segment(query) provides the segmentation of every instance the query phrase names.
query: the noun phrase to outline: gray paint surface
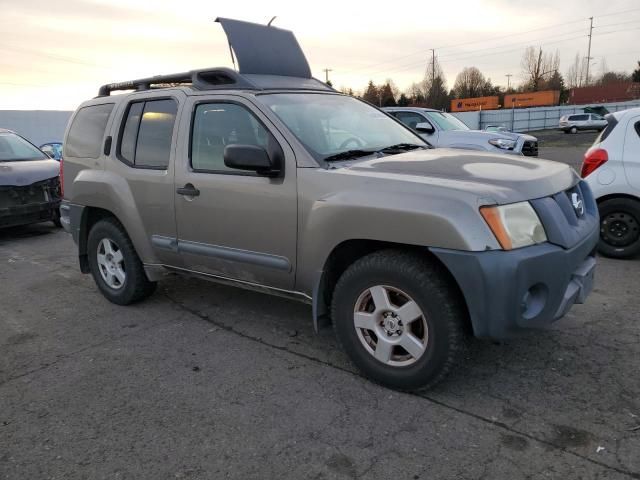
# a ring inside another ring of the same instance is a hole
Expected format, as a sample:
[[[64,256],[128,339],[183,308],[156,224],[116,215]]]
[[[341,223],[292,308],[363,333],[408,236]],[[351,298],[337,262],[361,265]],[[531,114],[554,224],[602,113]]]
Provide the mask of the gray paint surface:
[[[13,110],[0,110],[0,128],[5,128],[16,132],[38,146],[48,142],[62,141],[67,124],[73,112],[69,111],[23,110],[25,111]]]

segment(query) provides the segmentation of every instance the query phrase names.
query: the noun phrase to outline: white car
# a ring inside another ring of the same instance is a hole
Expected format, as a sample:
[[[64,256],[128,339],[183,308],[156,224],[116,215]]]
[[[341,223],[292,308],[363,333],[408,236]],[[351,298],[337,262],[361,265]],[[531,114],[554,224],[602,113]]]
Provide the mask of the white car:
[[[607,122],[605,118],[597,114],[589,113],[583,113],[581,114],[575,114],[561,117],[559,121],[559,128],[566,133],[570,133],[574,134],[578,132],[578,130],[594,130],[601,131],[607,126]]]
[[[504,131],[490,131],[472,130],[458,118],[448,113],[428,108],[408,107],[385,107],[385,111],[415,131],[428,142],[435,147],[446,147],[530,156],[538,156],[538,138],[529,135]]]
[[[640,107],[606,115],[607,126],[596,139],[591,148],[586,152],[582,168],[582,174],[591,188],[599,207],[601,225],[599,251],[604,255],[617,258],[627,258],[640,253]]]

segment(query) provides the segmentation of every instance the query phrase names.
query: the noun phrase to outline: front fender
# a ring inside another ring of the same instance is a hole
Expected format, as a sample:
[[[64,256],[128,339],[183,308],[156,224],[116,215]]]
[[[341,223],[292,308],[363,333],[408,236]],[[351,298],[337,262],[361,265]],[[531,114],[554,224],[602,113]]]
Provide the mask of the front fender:
[[[413,246],[449,248],[454,250],[477,251],[500,248],[478,213],[477,198],[471,206],[469,198],[462,198],[452,195],[445,197],[428,197],[412,192],[396,192],[391,195],[384,194],[374,195],[367,189],[357,189],[329,195],[303,206],[306,213],[303,217],[299,236],[298,269],[296,289],[313,296],[317,295],[319,282],[327,260],[335,248],[345,241],[354,240],[371,240]]]

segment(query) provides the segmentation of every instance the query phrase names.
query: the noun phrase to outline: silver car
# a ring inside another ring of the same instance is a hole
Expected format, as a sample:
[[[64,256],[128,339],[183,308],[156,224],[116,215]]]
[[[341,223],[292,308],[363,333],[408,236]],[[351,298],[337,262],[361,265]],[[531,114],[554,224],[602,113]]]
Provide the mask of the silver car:
[[[537,138],[530,135],[516,133],[505,131],[489,131],[473,130],[456,117],[448,113],[432,109],[415,107],[388,107],[383,109],[413,130],[435,147],[444,147],[493,152],[498,153],[531,156],[538,156],[538,143]]]
[[[565,133],[570,133],[574,134],[581,130],[594,130],[601,131],[607,126],[607,122],[605,118],[597,114],[589,113],[584,113],[580,114],[575,114],[561,117],[559,123],[559,128]]]

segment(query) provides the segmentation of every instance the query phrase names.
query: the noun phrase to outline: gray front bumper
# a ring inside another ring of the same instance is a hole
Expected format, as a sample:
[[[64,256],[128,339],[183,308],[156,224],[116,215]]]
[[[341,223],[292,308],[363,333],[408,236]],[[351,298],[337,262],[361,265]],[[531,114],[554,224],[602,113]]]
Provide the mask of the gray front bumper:
[[[466,301],[475,336],[485,338],[504,339],[525,330],[543,327],[564,316],[575,303],[583,303],[592,288],[595,267],[594,250],[599,238],[599,231],[595,229],[573,248],[567,249],[548,243],[509,251],[468,252],[434,248],[430,249],[449,270],[456,280]]]

